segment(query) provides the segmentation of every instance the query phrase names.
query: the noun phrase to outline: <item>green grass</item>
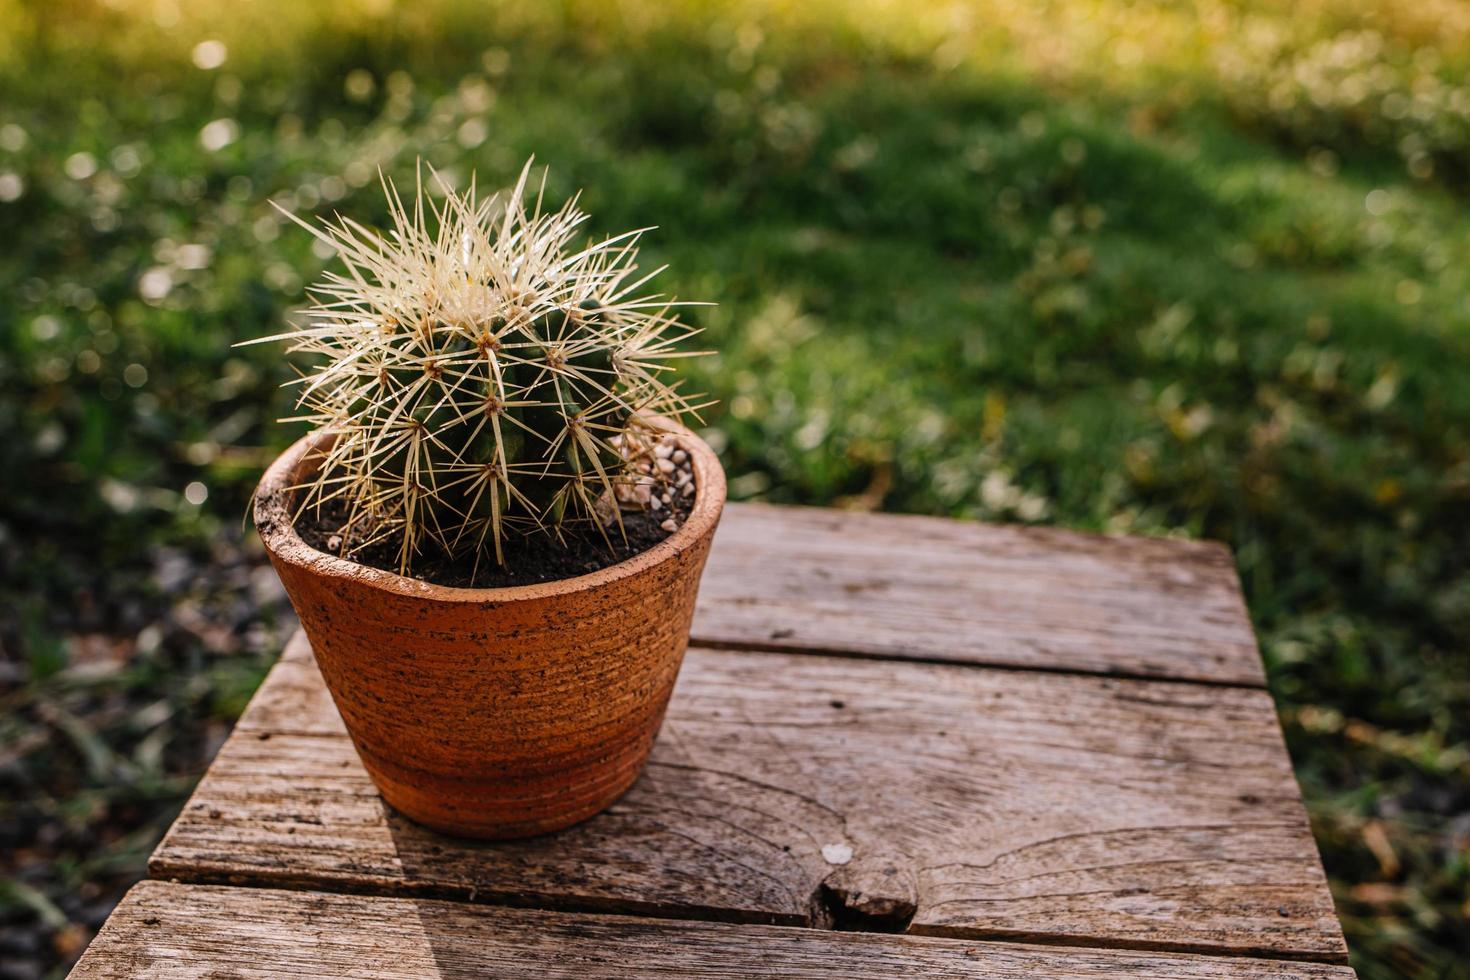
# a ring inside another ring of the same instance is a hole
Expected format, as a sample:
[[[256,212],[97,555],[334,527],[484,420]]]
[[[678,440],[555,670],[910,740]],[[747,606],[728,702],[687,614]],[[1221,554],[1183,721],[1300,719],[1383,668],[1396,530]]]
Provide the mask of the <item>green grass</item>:
[[[1366,977],[1463,975],[1470,937],[1470,219],[1463,176],[1470,100],[1456,101],[1464,40],[1363,2],[1309,19],[1264,3],[1230,9],[1278,25],[1287,41],[1231,74],[1198,47],[1142,43],[1146,65],[1117,77],[1083,63],[1043,72],[1022,40],[954,60],[928,56],[923,31],[886,43],[856,15],[832,28],[734,5],[706,26],[696,12],[657,14],[641,28],[591,30],[588,10],[470,19],[454,5],[425,5],[411,26],[368,20],[311,33],[289,23],[259,38],[235,24],[223,68],[195,69],[188,50],[211,31],[195,18],[167,33],[132,15],[89,13],[62,30],[40,6],[23,5],[32,44],[0,59],[1,185],[24,190],[0,209],[0,543],[0,642],[17,670],[5,696],[19,719],[77,694],[77,633],[113,635],[133,659],[124,680],[87,680],[79,712],[127,684],[194,685],[169,703],[179,716],[229,718],[266,654],[211,660],[180,639],[167,672],[132,635],[176,599],[147,574],[164,548],[204,562],[238,531],[247,496],[267,458],[294,435],[275,385],[289,375],[276,350],[229,345],[277,329],[323,261],[265,202],[382,219],[374,168],[411,180],[416,156],[485,185],[508,180],[529,153],[551,166],[554,197],[584,186],[596,231],[656,224],[646,255],[675,293],[720,304],[693,314],[721,355],[691,363],[692,383],[721,399],[707,420],[737,496],[1224,539],[1232,545],[1357,968]],[[1330,77],[1376,79],[1371,97],[1285,101],[1273,91],[1358,26],[1376,28],[1384,43]],[[1,776],[31,796],[0,804],[0,821],[97,794],[123,777],[77,750],[59,784]],[[179,764],[161,764],[130,805],[169,807]],[[1393,96],[1447,86],[1427,107],[1400,114]],[[40,884],[55,896],[86,877],[64,868]],[[1136,7],[1088,5],[1129,28]],[[147,734],[124,727],[107,736],[131,746]],[[182,496],[195,480],[209,489],[202,506]],[[238,137],[208,151],[200,132]],[[33,906],[0,898],[17,922]]]

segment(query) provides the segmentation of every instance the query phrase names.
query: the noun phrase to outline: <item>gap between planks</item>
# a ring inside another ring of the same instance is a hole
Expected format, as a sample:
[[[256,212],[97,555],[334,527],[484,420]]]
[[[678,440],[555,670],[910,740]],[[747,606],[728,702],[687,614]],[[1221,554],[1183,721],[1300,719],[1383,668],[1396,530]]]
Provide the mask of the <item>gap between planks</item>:
[[[857,651],[837,647],[825,648],[810,644],[795,648],[754,641],[712,641],[698,636],[691,629],[690,648],[775,655],[797,655],[863,661],[897,661],[943,667],[1022,673],[1033,673],[1084,678],[1097,677],[1115,680],[1182,685],[1196,687],[1250,690],[1260,690],[1262,685],[1251,682],[1216,679],[1196,679],[1121,671],[1101,671],[1055,666],[991,663],[981,660],[915,653],[898,654]],[[313,660],[308,640],[298,628],[284,647],[279,660]]]
[[[253,879],[224,871],[169,875],[166,866],[151,868],[148,883],[180,887],[323,894],[350,899],[428,901],[476,909],[542,913],[575,917],[612,917],[647,923],[682,923],[732,927],[780,928],[815,935],[828,935],[909,938],[973,944],[1013,944],[1080,953],[1095,952],[1153,954],[1194,957],[1203,960],[1262,962],[1269,955],[1271,963],[1308,965],[1328,969],[1347,967],[1348,954],[1311,953],[1291,950],[1269,952],[1225,948],[1202,944],[1132,941],[1107,936],[1059,935],[1023,930],[952,930],[918,927],[903,931],[834,925],[830,918],[803,919],[779,915],[729,914],[686,906],[556,899],[546,896],[524,897],[506,893],[478,892],[428,886],[386,887],[290,875]]]
[[[257,890],[142,882],[130,891],[74,969],[77,980],[149,976],[228,976],[244,978],[285,975],[372,976],[385,980],[436,977],[446,980],[483,976],[533,976],[540,980],[604,980],[677,976],[716,978],[920,977],[931,980],[985,977],[994,980],[1019,980],[1039,975],[1074,980],[1147,976],[1173,980],[1353,980],[1350,968],[1254,958],[1229,958],[1082,949],[925,937],[823,932],[792,928],[630,919],[624,917],[490,908],[429,900],[348,897],[329,893]]]
[[[981,669],[1005,672],[1050,674],[1063,676],[1090,677],[1231,689],[1260,690],[1264,685],[1255,681],[1214,678],[1180,677],[1124,670],[1106,670],[1052,665],[991,662],[977,656],[965,657],[913,652],[873,652],[806,644],[797,647],[749,640],[720,640],[697,635],[697,630],[691,630],[690,646],[704,649],[764,654],[805,655],[856,660],[890,661],[894,660],[936,666]]]

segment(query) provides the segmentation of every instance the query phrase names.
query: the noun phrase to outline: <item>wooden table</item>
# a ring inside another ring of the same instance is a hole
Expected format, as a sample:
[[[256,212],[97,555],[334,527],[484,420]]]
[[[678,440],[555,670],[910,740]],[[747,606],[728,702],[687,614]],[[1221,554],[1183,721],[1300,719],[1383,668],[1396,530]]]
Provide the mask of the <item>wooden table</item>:
[[[503,844],[456,841],[419,828],[386,809],[363,771],[301,635],[289,645],[149,864],[152,878],[129,893],[74,972],[77,977],[326,975],[387,977],[988,976],[1350,977],[1346,949],[1288,760],[1228,551],[1215,543],[1099,537],[1054,530],[732,504],[717,537],[679,685],[648,768],[633,790],[607,813],[557,836]]]

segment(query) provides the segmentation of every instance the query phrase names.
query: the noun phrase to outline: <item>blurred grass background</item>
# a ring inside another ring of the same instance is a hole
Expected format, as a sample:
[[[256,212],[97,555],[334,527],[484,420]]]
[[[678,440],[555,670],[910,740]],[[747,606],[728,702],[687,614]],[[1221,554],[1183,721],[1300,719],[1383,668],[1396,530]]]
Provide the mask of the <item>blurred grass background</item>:
[[[78,953],[142,863],[282,643],[292,619],[240,516],[262,466],[290,438],[279,350],[229,346],[276,329],[325,261],[266,204],[382,219],[376,171],[409,180],[419,155],[455,180],[506,181],[531,152],[550,166],[554,197],[583,186],[597,232],[656,223],[647,256],[678,295],[720,303],[694,315],[722,355],[692,364],[693,383],[721,399],[708,420],[738,497],[1223,539],[1232,545],[1356,966],[1365,978],[1470,976],[1470,169],[1470,5],[1454,0],[1172,2],[860,0],[510,3],[0,0],[0,784],[0,979],[56,975]]]

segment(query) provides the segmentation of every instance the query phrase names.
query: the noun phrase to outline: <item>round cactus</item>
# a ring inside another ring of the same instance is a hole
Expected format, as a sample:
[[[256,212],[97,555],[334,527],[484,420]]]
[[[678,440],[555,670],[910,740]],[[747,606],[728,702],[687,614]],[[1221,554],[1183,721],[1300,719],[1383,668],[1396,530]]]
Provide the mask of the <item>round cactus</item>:
[[[504,541],[513,534],[560,533],[570,522],[590,522],[616,534],[630,462],[660,422],[696,409],[661,378],[680,341],[695,333],[672,316],[675,301],[639,292],[658,271],[636,277],[639,229],[579,248],[573,244],[586,217],[574,198],[557,211],[542,211],[544,177],[528,205],[529,161],[512,190],[479,200],[473,185],[462,195],[441,184],[442,201],[427,194],[421,176],[409,204],[384,180],[393,227],[383,236],[346,217],[317,227],[295,220],[334,250],[345,267],[314,286],[306,325],[268,340],[290,339],[291,350],[321,358],[298,379],[303,420],[338,434],[302,499],[305,508],[340,500],[348,514],[344,554],[389,540],[399,543],[399,572],[409,574],[414,558],[430,548],[455,556],[472,551],[505,563]]]

